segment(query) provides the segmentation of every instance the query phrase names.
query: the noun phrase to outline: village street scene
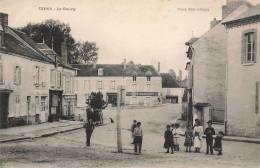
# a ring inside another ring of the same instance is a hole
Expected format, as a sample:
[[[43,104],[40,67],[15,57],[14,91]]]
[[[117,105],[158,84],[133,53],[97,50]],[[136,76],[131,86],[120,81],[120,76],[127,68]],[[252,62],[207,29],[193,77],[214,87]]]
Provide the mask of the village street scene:
[[[81,1],[41,1],[26,0],[18,7],[18,0],[0,0],[0,168],[41,167],[65,168],[70,167],[189,167],[231,167],[256,168],[260,167],[260,75],[258,71],[260,67],[260,3],[256,0],[208,0],[188,1],[184,0],[172,1],[157,0],[125,1],[116,0],[99,2],[91,0]]]

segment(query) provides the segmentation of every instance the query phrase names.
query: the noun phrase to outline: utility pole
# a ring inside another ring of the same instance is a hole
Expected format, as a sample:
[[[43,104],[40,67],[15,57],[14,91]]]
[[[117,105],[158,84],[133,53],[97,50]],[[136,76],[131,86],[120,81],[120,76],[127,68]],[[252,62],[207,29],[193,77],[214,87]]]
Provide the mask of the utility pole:
[[[122,153],[123,152],[122,147],[121,129],[121,117],[120,119],[121,106],[125,101],[124,102],[125,98],[125,87],[121,85],[119,87],[118,85],[117,98],[117,141],[118,153]]]

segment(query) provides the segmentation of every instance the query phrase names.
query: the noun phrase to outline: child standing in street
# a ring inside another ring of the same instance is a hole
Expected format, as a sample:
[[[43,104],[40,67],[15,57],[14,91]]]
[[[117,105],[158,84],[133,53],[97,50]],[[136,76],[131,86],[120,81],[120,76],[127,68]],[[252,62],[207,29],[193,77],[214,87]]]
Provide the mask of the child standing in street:
[[[210,120],[206,123],[208,123],[208,127],[205,129],[204,133],[206,136],[207,149],[206,154],[209,154],[209,149],[210,147],[210,152],[213,156],[213,135],[215,135],[215,131],[213,127],[212,126],[212,121]]]
[[[173,136],[174,149],[177,151],[179,151],[179,143],[180,133],[181,133],[179,128],[179,124],[174,124],[173,131],[172,130]]]
[[[194,131],[193,135],[194,133],[194,141],[195,153],[200,153],[201,143],[201,139],[203,132],[203,127],[201,125],[199,120],[195,120],[196,124],[195,122],[193,133]]]
[[[133,120],[133,123],[131,127],[131,132],[133,140],[132,144],[134,144],[134,129],[135,129],[137,125],[137,121],[135,120]]]
[[[192,128],[189,124],[189,126],[187,126],[187,130],[185,132],[185,141],[184,146],[186,146],[186,151],[184,152],[188,152],[188,148],[189,148],[189,152],[191,152],[191,148],[192,144],[193,134]]]
[[[141,126],[141,122],[137,122],[137,125],[135,129],[134,130],[134,151],[137,152],[137,146],[139,146],[139,153],[141,153],[142,141],[143,135],[142,130],[140,126]]]
[[[164,136],[165,139],[164,148],[168,149],[167,150],[166,154],[167,153],[169,153],[169,148],[171,148],[171,154],[173,154],[173,144],[174,146],[173,141],[173,136],[172,132],[170,128],[170,125],[168,125],[167,124],[166,129]]]
[[[221,130],[216,137],[215,139],[214,148],[215,151],[218,151],[218,154],[216,155],[222,155],[222,138],[224,135],[224,134]]]

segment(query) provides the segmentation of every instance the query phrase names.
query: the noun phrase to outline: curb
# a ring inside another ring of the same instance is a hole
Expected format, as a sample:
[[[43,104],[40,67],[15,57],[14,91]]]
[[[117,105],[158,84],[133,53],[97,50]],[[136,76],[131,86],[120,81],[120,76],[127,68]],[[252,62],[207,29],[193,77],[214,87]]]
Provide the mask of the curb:
[[[48,137],[56,135],[60,133],[62,133],[74,131],[80,129],[84,128],[81,126],[79,127],[70,129],[59,131],[57,131],[50,133],[43,134],[38,136],[24,137],[13,138],[13,139],[0,140],[0,143],[4,143],[16,141],[30,139],[45,137]]]

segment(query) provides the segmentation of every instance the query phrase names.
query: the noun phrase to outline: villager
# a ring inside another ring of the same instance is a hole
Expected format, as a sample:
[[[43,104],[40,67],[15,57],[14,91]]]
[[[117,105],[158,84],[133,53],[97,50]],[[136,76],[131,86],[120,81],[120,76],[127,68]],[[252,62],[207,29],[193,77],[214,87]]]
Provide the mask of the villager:
[[[212,126],[212,121],[210,120],[206,123],[208,123],[208,126],[205,130],[204,134],[206,135],[206,139],[207,149],[206,154],[209,154],[209,150],[210,148],[210,152],[213,156],[213,135],[215,135],[215,131],[213,127]]]
[[[216,155],[222,155],[222,139],[224,135],[224,134],[221,130],[216,137],[215,139],[214,148],[215,151],[218,151],[218,154]]]
[[[185,132],[185,141],[184,146],[186,146],[186,151],[184,152],[188,152],[188,149],[190,153],[191,151],[191,147],[193,144],[193,133],[191,125],[189,125],[188,124],[187,129]]]
[[[134,129],[135,129],[137,125],[137,121],[135,120],[134,119],[131,127],[131,135],[133,140],[132,144],[134,144]]]
[[[171,148],[171,154],[173,154],[173,146],[174,148],[173,136],[172,132],[170,128],[170,125],[168,125],[167,124],[166,129],[164,136],[165,140],[164,144],[164,148],[168,149],[167,150],[166,154],[167,153],[169,153],[169,148]]]
[[[134,151],[137,152],[137,146],[139,146],[139,153],[141,153],[142,141],[143,135],[141,127],[141,122],[137,122],[137,126],[134,130],[134,138],[135,136],[134,141]]]
[[[93,122],[92,124],[92,119],[88,119],[88,120],[84,125],[85,130],[86,134],[86,146],[90,146],[90,142],[91,136],[95,127],[94,126]]]
[[[201,144],[201,140],[203,132],[203,128],[200,124],[200,121],[198,120],[196,120],[196,124],[195,122],[193,133],[194,137],[194,141],[195,153],[200,153]]]
[[[179,151],[179,142],[181,131],[179,127],[179,124],[174,124],[173,130],[172,131],[173,135],[174,149],[177,151]]]

